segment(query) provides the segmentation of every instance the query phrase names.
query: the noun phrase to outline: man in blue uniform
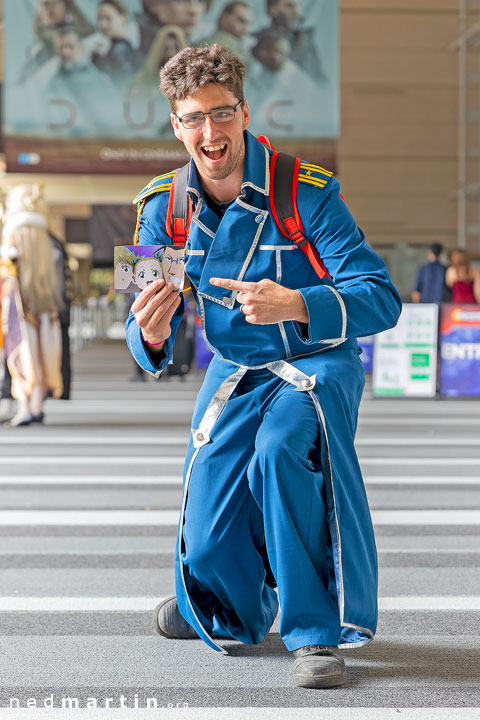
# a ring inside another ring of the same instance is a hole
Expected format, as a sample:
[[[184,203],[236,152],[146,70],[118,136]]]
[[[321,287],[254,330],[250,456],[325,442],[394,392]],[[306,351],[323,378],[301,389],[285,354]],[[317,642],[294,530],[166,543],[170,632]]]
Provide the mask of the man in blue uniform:
[[[303,161],[300,167],[297,206],[307,238],[317,248],[329,275],[320,280],[306,256],[280,233],[269,206],[269,150],[248,132],[250,110],[243,96],[244,64],[221,46],[186,48],[168,62],[161,71],[161,89],[171,103],[173,130],[191,155],[187,191],[193,205],[186,266],[207,342],[215,353],[196,402],[187,454],[175,560],[176,596],[162,601],[155,611],[156,630],[167,637],[200,638],[215,651],[228,654],[217,639],[228,638],[251,644],[263,641],[281,607],[280,636],[294,656],[295,683],[306,688],[331,687],[345,683],[345,663],[336,648],[361,646],[373,639],[377,620],[377,562],[373,529],[354,444],[358,408],[365,380],[356,338],[395,326],[402,305],[382,260],[369,247],[339,194],[339,184],[329,171]],[[134,357],[145,370],[158,377],[169,361],[184,302],[171,285],[159,280],[142,291],[134,302],[127,324],[127,342]],[[169,244],[165,221],[173,172],[154,179],[135,199],[139,202],[138,243]]]

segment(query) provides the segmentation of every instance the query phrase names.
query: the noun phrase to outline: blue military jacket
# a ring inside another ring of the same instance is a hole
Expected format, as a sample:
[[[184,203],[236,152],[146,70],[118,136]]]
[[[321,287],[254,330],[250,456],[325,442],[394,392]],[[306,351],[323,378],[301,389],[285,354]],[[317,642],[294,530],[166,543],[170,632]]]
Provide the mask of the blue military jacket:
[[[189,483],[197,454],[208,441],[214,422],[245,368],[265,366],[300,390],[307,390],[317,410],[321,439],[321,468],[323,472],[341,628],[340,646],[349,647],[360,646],[373,638],[377,621],[377,565],[374,535],[364,486],[353,442],[364,379],[364,371],[358,356],[357,337],[376,333],[396,325],[402,304],[383,261],[368,245],[339,193],[339,184],[329,171],[305,162],[301,164],[297,195],[299,212],[307,238],[314,244],[332,279],[319,279],[305,254],[278,231],[269,207],[269,151],[249,133],[245,131],[246,153],[241,194],[231,203],[221,220],[207,204],[195,166],[191,161],[188,188],[194,210],[188,242],[186,268],[196,300],[206,340],[215,352],[196,402],[187,459],[176,558],[176,595],[183,615],[212,649],[222,651],[200,623],[185,581],[181,547],[181,531]],[[290,321],[268,325],[247,324],[234,293],[209,284],[212,276],[250,281],[268,278],[301,293],[308,312],[308,325]],[[138,243],[171,244],[164,225],[173,172],[154,179],[139,195]],[[136,361],[147,371],[158,375],[171,358],[173,341],[184,308],[180,306],[172,322],[172,334],[159,355],[148,352],[132,313],[127,320],[127,342]],[[232,438],[232,442],[241,443],[241,438]]]
[[[365,242],[365,238],[339,194],[339,184],[331,172],[303,161],[300,169],[297,202],[306,235],[315,246],[332,279],[319,279],[304,253],[279,232],[269,208],[269,151],[249,132],[245,131],[246,153],[241,192],[221,219],[208,207],[195,165],[191,160],[188,187],[194,210],[188,242],[186,268],[197,303],[206,340],[219,357],[239,365],[255,367],[277,359],[290,360],[324,351],[346,343],[356,348],[355,338],[376,333],[395,325],[400,311],[401,301],[383,261]],[[209,279],[214,276],[255,282],[267,278],[301,292],[308,309],[309,326],[290,321],[271,325],[253,325],[246,322],[236,298],[237,293],[211,285]],[[139,203],[138,244],[171,244],[164,224],[173,172],[154,179],[135,199]],[[163,369],[171,358],[173,339],[183,311],[181,306],[172,323],[172,337],[165,345],[165,353],[159,356],[148,352],[132,314],[127,321],[127,341],[134,356],[143,368],[154,374]]]

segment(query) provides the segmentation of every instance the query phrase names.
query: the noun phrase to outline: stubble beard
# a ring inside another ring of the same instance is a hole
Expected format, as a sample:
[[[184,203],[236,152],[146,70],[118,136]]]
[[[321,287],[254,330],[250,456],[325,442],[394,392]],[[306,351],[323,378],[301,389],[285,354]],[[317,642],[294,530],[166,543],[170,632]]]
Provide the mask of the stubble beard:
[[[198,151],[200,168],[202,173],[208,178],[214,180],[223,180],[230,176],[235,170],[240,160],[242,152],[242,146],[241,144],[236,153],[235,153],[226,149],[228,154],[230,151],[230,156],[224,166],[215,170],[210,169],[204,161],[204,156],[201,149]],[[242,145],[243,143],[243,137],[242,139]]]

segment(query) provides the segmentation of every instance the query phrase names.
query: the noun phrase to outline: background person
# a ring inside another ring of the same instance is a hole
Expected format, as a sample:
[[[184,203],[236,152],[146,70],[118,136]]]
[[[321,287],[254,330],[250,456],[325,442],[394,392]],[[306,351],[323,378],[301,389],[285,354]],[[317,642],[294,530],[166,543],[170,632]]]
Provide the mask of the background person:
[[[446,270],[446,266],[440,261],[440,257],[443,251],[443,246],[439,243],[433,243],[427,251],[428,262],[420,267],[418,271],[416,285],[411,297],[414,303],[422,302],[429,303],[440,303],[446,299],[446,285],[445,280]]]
[[[204,44],[212,44],[216,43],[226,48],[242,60],[247,66],[250,58],[250,54],[245,42],[249,34],[253,19],[251,7],[247,3],[242,0],[235,0],[226,4],[223,8],[218,18],[217,24],[217,28],[212,35],[205,39]]]
[[[97,24],[101,36],[92,55],[92,61],[97,68],[106,73],[117,87],[126,87],[130,85],[134,73],[138,67],[139,58],[138,53],[134,47],[138,48],[139,41],[138,28],[130,24],[128,9],[121,0],[103,0],[98,4],[97,17]]]
[[[452,303],[480,303],[480,272],[471,266],[469,255],[465,250],[459,248],[451,251],[451,263],[446,272],[446,285],[452,289]]]
[[[48,103],[50,125],[60,134],[87,136],[92,134],[97,137],[100,132],[110,137],[114,127],[112,118],[120,119],[120,98],[116,89],[109,77],[93,65],[75,27],[66,25],[57,32],[57,52],[60,62],[58,70],[49,82],[46,91]]]
[[[167,25],[159,29],[153,41],[143,66],[134,77],[130,91],[132,97],[142,97],[148,99],[158,100],[159,98],[164,99],[159,91],[158,84],[158,79],[159,71],[168,60],[187,46],[187,38],[183,30],[179,27],[175,25]],[[168,104],[162,102],[162,105],[168,113]]]
[[[335,124],[335,110],[332,104],[327,90],[318,86],[301,68],[290,59],[291,47],[286,37],[271,27],[259,33],[256,37],[256,43],[251,50],[254,60],[249,65],[246,86],[250,98],[255,107],[255,114],[252,120],[252,132],[258,135],[265,134],[280,137],[319,137],[331,135]],[[298,102],[295,97],[301,98],[302,115],[298,116]],[[295,88],[294,95],[291,88]]]
[[[33,25],[34,41],[28,50],[26,62],[21,72],[20,83],[30,79],[32,74],[36,74],[41,66],[56,55],[56,38],[57,30],[65,25],[74,26],[82,39],[94,32],[94,28],[89,22],[73,0],[38,0]]]
[[[17,258],[18,284],[21,301],[21,315],[13,326],[10,321],[16,318],[9,314],[8,334],[6,348],[10,347],[7,360],[12,377],[12,394],[18,402],[18,409],[8,426],[13,427],[43,421],[44,415],[42,410],[45,393],[51,389],[53,398],[59,398],[63,391],[61,371],[61,333],[58,315],[62,303],[53,248],[47,229],[47,213],[41,189],[38,185],[19,185],[9,192],[5,205],[5,223],[2,233],[2,246],[14,251]],[[21,336],[23,326],[26,333],[13,349],[12,343],[17,341],[15,336]],[[11,294],[9,300],[11,304],[16,300]]]
[[[284,37],[290,44],[290,59],[305,72],[318,84],[326,81],[321,60],[319,56],[315,36],[315,28],[306,26],[301,15],[299,0],[266,0],[266,11],[271,20],[270,29],[274,30]]]

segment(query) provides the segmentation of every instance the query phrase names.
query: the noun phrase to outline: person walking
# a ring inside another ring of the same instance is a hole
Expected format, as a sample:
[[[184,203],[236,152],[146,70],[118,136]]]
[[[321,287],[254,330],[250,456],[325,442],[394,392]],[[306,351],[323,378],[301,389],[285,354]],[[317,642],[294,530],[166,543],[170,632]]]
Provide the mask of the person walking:
[[[5,205],[5,222],[2,232],[2,257],[7,260],[10,269],[2,287],[2,319],[5,329],[5,347],[8,366],[12,379],[12,394],[18,404],[17,412],[6,426],[13,427],[28,425],[33,422],[41,423],[44,419],[43,404],[46,392],[50,389],[54,398],[61,397],[63,390],[61,370],[61,334],[58,311],[63,307],[56,269],[53,247],[48,233],[47,212],[41,187],[37,185],[18,185],[8,193]]]
[[[415,303],[440,303],[446,299],[446,285],[445,280],[446,270],[446,266],[440,261],[440,257],[443,251],[443,246],[439,243],[433,243],[427,251],[428,262],[422,265],[418,271],[415,289],[412,293],[411,300]]]
[[[215,45],[182,50],[162,68],[160,88],[170,103],[172,128],[191,156],[186,189],[194,210],[188,238],[186,269],[208,344],[215,351],[196,401],[186,460],[175,560],[175,595],[160,602],[154,613],[156,631],[169,638],[201,638],[213,651],[229,654],[217,640],[226,638],[249,644],[260,643],[268,633],[281,606],[280,637],[294,655],[294,681],[301,687],[320,688],[343,685],[346,677],[345,663],[336,648],[361,646],[373,640],[377,621],[377,561],[373,529],[354,443],[358,407],[365,381],[356,338],[395,326],[402,304],[383,261],[368,245],[339,193],[339,184],[330,171],[302,161],[297,184],[298,212],[307,238],[317,250],[328,273],[321,279],[304,253],[280,233],[269,202],[270,151],[247,130],[251,111],[243,93],[244,64],[226,49]],[[184,307],[183,297],[163,279],[148,286],[137,296],[126,324],[127,343],[138,364],[157,378],[167,367]],[[135,198],[139,205],[137,237],[139,244],[171,244],[166,218],[174,171],[155,179]]]

